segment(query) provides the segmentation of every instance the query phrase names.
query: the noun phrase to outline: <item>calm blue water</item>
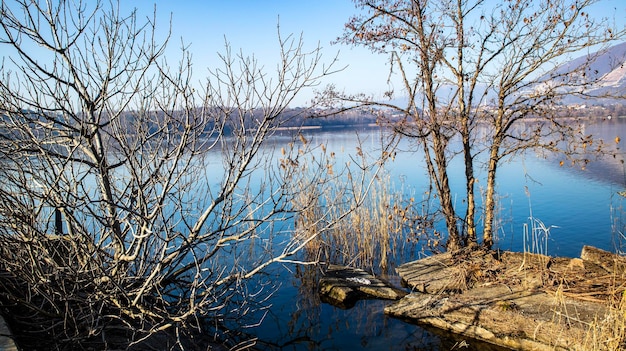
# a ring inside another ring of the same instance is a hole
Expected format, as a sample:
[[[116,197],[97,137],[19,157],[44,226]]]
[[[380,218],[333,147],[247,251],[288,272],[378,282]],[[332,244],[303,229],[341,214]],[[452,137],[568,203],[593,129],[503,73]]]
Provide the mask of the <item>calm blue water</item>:
[[[530,153],[523,158],[502,165],[499,172],[498,185],[501,227],[496,245],[503,250],[523,250],[524,224],[529,222],[530,215],[539,220],[547,227],[552,226],[547,239],[548,255],[577,257],[583,245],[591,245],[608,250],[620,249],[618,236],[612,233],[614,224],[619,231],[622,227],[621,212],[622,197],[616,194],[625,188],[623,154],[606,157],[587,166],[585,170],[576,167],[560,166],[558,157],[549,160]],[[270,299],[271,307],[261,326],[247,331],[259,338],[257,346],[263,349],[302,350],[448,350],[464,339],[457,339],[385,316],[382,310],[388,302],[376,301],[361,301],[352,309],[344,310],[319,302],[314,282],[305,278],[315,273],[312,268],[288,266],[277,269],[277,280],[282,282],[276,294]],[[392,181],[417,194],[423,193],[427,180],[418,152],[398,152],[396,160],[388,165]],[[313,134],[314,142],[326,144],[328,148],[344,155],[356,152],[357,140],[354,131]],[[626,122],[607,121],[587,128],[587,132],[611,142],[618,136],[626,141]],[[378,144],[379,130],[361,132],[358,137],[374,150]],[[460,189],[464,186],[461,178],[454,178],[451,185]],[[472,350],[481,350],[486,346],[468,340]],[[405,142],[399,146],[404,150],[410,150],[410,144]],[[461,168],[455,174],[463,175]],[[479,181],[478,190],[483,185]],[[388,277],[394,281],[398,277]]]

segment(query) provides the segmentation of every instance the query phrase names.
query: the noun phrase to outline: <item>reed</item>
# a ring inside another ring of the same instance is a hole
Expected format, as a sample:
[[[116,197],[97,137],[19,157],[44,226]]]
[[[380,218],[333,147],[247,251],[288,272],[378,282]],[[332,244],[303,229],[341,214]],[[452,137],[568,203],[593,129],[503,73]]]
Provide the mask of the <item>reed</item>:
[[[626,292],[622,292],[621,297],[608,302],[608,311],[603,318],[596,318],[590,325],[583,344],[584,350],[593,351],[616,351],[626,349]]]
[[[541,220],[534,216],[532,208],[532,204],[529,191],[527,187],[525,187],[525,191],[529,204],[529,213],[528,222],[523,224],[523,247],[524,259],[521,265],[520,270],[525,266],[527,259],[534,257],[540,260],[541,266],[545,266],[549,257],[548,246],[550,235],[550,230],[559,227],[554,225],[546,226]]]
[[[617,294],[611,294],[607,302],[607,312],[603,319],[597,318],[589,327],[584,344],[586,350],[595,351],[603,350],[614,351],[626,349],[626,287],[622,285],[611,287],[611,291],[620,292]],[[611,208],[612,230],[613,240],[616,252],[620,254],[624,254],[624,248],[623,246],[626,241],[624,234],[624,229],[626,226],[623,216],[623,207],[622,202],[624,199],[623,194],[619,193],[613,200],[616,200],[617,204],[612,203]],[[615,270],[613,282],[621,281],[619,275],[624,275],[626,272]]]
[[[617,351],[626,349],[626,286],[623,284],[625,272],[619,269],[614,269],[612,275],[612,282],[606,292],[607,297],[605,306],[606,313],[599,314],[587,327],[587,331],[582,342],[582,350],[591,351]],[[616,253],[623,254],[624,232],[625,224],[623,220],[623,208],[621,204],[623,200],[622,196],[617,196],[618,205],[611,204],[612,231]]]
[[[298,210],[295,235],[303,237],[316,236],[306,245],[307,259],[322,262],[360,267],[375,273],[389,273],[398,262],[416,254],[418,244],[431,232],[432,222],[426,214],[425,208],[401,185],[396,186],[382,164],[372,167],[361,164],[357,167],[359,174],[348,168],[327,182],[319,183],[316,188],[301,192],[294,202],[295,208],[308,208],[307,212]],[[333,167],[333,159],[326,168],[330,172],[334,172],[339,167]],[[304,206],[317,201],[317,206]],[[332,226],[324,225],[333,222]],[[309,173],[308,177],[316,176]]]

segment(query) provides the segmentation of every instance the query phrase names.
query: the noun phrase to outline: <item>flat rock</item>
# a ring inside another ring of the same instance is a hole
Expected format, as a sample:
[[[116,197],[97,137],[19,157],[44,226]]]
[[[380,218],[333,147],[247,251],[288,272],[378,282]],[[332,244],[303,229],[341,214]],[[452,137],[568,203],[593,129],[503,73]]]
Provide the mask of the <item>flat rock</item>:
[[[580,257],[584,261],[591,262],[601,267],[610,273],[619,273],[623,274],[626,270],[626,258],[622,256],[616,255],[607,251],[596,248],[591,246],[585,245],[582,249]]]
[[[385,308],[385,313],[394,317],[432,326],[455,333],[513,349],[524,350],[569,350],[582,349],[581,343],[585,338],[589,324],[582,321],[591,315],[600,318],[605,310],[601,305],[593,307],[579,302],[555,297],[547,293],[541,292],[511,291],[505,287],[475,289],[465,294],[436,295],[414,292]]]
[[[396,270],[406,285],[412,289],[420,292],[433,294],[445,291],[457,290],[460,288],[454,280],[450,278],[450,274],[451,254],[446,252],[438,255],[431,256],[401,265]]]
[[[407,292],[403,290],[396,288],[379,278],[375,277],[361,269],[337,265],[329,265],[319,283],[319,289],[320,295],[325,302],[344,308],[351,308],[360,299],[380,299],[397,300],[405,296]]]
[[[581,254],[582,259],[558,258],[526,253],[498,252],[477,250],[460,254],[445,253],[408,263],[397,268],[398,273],[406,285],[412,289],[412,293],[385,308],[386,314],[423,325],[427,325],[513,349],[528,350],[582,350],[591,325],[595,325],[609,317],[609,301],[623,294],[626,283],[622,275],[609,273],[610,268],[619,266],[622,258],[611,254],[601,262]],[[604,257],[606,253],[602,252],[595,256]]]

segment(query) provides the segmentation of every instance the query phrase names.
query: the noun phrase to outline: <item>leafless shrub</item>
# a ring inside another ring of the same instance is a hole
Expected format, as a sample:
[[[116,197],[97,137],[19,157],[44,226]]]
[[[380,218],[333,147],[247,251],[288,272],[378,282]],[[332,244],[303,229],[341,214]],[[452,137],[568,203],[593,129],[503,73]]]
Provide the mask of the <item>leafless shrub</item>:
[[[149,347],[156,344],[158,349],[179,349],[230,338],[226,331],[258,323],[265,306],[263,298],[276,287],[260,274],[272,263],[285,261],[318,233],[296,238],[281,234],[280,226],[293,216],[292,200],[304,189],[291,187],[296,167],[280,167],[268,140],[285,122],[280,115],[300,90],[314,85],[329,72],[329,66],[322,66],[319,47],[307,53],[300,38],[278,36],[281,59],[274,73],[262,70],[255,59],[233,53],[227,44],[220,67],[211,70],[204,88],[195,88],[189,53],[184,48],[179,65],[169,66],[164,56],[169,36],[160,41],[156,34],[156,15],[142,23],[136,13],[121,14],[117,3],[45,2],[23,0],[0,4],[0,41],[4,52],[10,52],[1,67],[0,96],[0,133],[2,169],[0,175],[0,301],[21,331],[22,341],[35,337],[53,340],[56,349]],[[308,153],[294,141],[283,147]]]

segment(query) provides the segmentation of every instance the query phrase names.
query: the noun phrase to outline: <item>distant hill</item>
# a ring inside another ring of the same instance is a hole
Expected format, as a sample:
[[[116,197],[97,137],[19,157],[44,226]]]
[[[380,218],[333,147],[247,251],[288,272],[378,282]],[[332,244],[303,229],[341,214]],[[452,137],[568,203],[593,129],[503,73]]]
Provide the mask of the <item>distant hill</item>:
[[[614,99],[602,98],[608,94],[626,96],[626,42],[605,49],[584,55],[560,65],[538,79],[544,83],[535,85],[531,90],[539,91],[544,90],[544,84],[559,84],[553,80],[563,81],[563,77],[573,72],[574,79],[580,85],[561,89],[561,92],[572,93],[561,101],[565,105],[582,103],[587,104],[625,103],[626,100],[618,101]],[[443,85],[438,93],[438,97],[443,101],[449,100],[454,87]],[[406,105],[408,98],[404,96],[391,100],[385,100],[381,102]],[[583,98],[573,93],[580,90],[582,83],[586,83],[584,94],[589,97]],[[477,90],[477,95],[483,94],[485,87],[478,85]],[[490,92],[486,100],[491,101],[495,96],[494,92]],[[589,63],[584,72],[580,69]]]
[[[584,102],[589,103],[599,102],[602,103],[612,101],[604,97],[608,95],[626,95],[626,42],[602,50],[584,55],[561,65],[547,73],[541,80],[545,80],[545,84],[558,84],[563,81],[565,75],[571,75],[579,86],[565,87],[560,91],[573,92],[580,91],[582,84],[586,84],[583,90],[586,100],[579,96],[569,96],[563,100],[563,103],[568,104]],[[541,89],[541,86],[534,88]]]

